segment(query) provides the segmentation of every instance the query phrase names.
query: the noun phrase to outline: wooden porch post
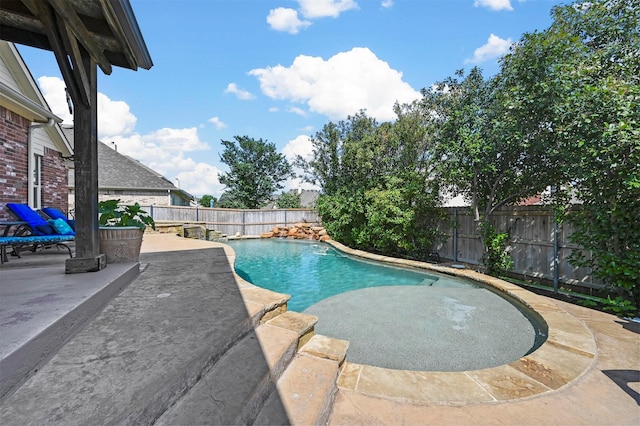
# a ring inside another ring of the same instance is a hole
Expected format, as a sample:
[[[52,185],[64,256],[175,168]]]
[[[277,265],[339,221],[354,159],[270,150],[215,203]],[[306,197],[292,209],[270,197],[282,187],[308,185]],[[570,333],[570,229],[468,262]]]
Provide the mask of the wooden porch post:
[[[65,273],[77,273],[98,271],[106,267],[106,258],[104,254],[100,255],[100,243],[98,219],[98,190],[97,119],[97,65],[84,48],[80,47],[80,53],[83,70],[82,74],[87,77],[84,85],[80,82],[80,87],[84,87],[88,99],[84,100],[79,96],[72,96],[74,111],[74,156],[76,228],[75,244],[76,248],[76,257],[66,260]]]

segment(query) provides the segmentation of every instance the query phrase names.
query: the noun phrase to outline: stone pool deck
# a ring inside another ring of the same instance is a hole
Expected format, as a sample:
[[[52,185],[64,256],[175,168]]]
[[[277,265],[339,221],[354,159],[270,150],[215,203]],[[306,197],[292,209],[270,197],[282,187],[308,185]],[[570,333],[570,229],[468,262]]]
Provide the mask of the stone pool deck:
[[[221,254],[219,244],[149,233],[143,243],[143,273],[115,298],[104,301],[106,308],[75,337],[17,392],[0,403],[0,418],[3,424],[83,424],[90,420],[99,423],[134,423],[148,413],[137,413],[145,396],[153,402],[161,394],[146,390],[160,380],[185,379],[177,361],[188,358],[195,349],[221,354],[234,344],[233,337],[253,337],[237,330],[256,325],[263,349],[245,357],[241,365],[250,364],[259,370],[270,362],[269,339],[262,338],[274,327],[256,322],[265,308],[284,301],[282,297],[241,282],[227,270],[233,255],[228,249],[201,273],[193,260],[212,247]],[[337,379],[338,391],[325,422],[332,424],[603,424],[636,425],[640,423],[640,326],[607,314],[553,300],[495,280],[509,293],[540,312],[549,325],[550,340],[533,354],[506,366],[472,372],[450,373],[409,372],[352,364],[347,359]],[[60,265],[44,267],[26,258],[12,259],[0,269],[0,307],[4,310],[10,296],[24,314],[5,320],[0,314],[2,341],[8,328],[18,331],[28,322],[25,312],[47,305],[62,309],[58,296],[67,297],[62,291],[70,285],[68,277],[56,275]],[[305,410],[304,401],[288,398],[285,387],[279,387],[275,407]],[[232,369],[217,398],[238,393],[244,386]],[[305,363],[294,373],[296,380],[305,385],[318,375],[309,373]],[[289,423],[306,424],[316,423],[290,414]],[[48,283],[39,296],[26,290],[43,283]],[[271,424],[274,417],[257,416],[256,424]],[[28,277],[20,286],[9,286],[15,277]],[[186,274],[172,269],[172,265],[194,270]],[[75,369],[82,369],[84,376],[68,377]],[[73,293],[68,298],[92,299],[89,294],[83,296]],[[22,303],[18,302],[21,289],[28,293]],[[33,315],[32,321],[54,321]],[[209,417],[205,424],[223,424]],[[209,283],[188,282],[187,277]],[[95,404],[98,393],[104,403]],[[65,256],[58,256],[63,269]],[[150,339],[150,333],[165,340]],[[203,352],[201,357],[217,358]],[[87,278],[99,275],[83,274]]]

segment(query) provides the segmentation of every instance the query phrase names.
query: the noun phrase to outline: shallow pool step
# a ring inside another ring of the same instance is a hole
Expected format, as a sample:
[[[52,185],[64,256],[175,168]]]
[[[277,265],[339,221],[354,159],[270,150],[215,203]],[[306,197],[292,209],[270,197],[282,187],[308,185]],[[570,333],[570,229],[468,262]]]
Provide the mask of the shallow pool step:
[[[255,424],[263,425],[310,425],[327,424],[330,416],[337,391],[337,379],[341,368],[345,360],[349,343],[343,340],[335,339],[315,334],[300,350],[277,383],[276,388],[271,394],[255,420]]]

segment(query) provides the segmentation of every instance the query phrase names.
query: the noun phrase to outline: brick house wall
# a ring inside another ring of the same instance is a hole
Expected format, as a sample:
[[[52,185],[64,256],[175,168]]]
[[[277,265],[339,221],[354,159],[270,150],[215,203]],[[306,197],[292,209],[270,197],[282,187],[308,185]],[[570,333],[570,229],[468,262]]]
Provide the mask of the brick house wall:
[[[13,216],[9,215],[2,206],[8,202],[26,203],[28,199],[28,136],[29,120],[3,107],[0,107],[0,220],[14,220]]]
[[[45,148],[42,164],[42,207],[54,207],[66,213],[68,212],[68,173],[63,159],[58,151],[50,148]]]
[[[12,202],[19,203],[28,203],[29,178],[28,161],[28,132],[31,121],[3,107],[0,107],[0,221],[15,220],[15,218],[6,211],[4,204]],[[68,212],[68,187],[67,172],[64,161],[59,152],[49,147],[44,147],[44,153],[41,172],[42,184],[42,207],[56,207],[64,212]]]

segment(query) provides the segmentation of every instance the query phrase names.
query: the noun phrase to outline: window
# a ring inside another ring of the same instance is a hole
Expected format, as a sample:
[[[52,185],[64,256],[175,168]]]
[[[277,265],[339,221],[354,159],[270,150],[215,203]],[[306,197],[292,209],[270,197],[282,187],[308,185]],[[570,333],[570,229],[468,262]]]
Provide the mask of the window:
[[[33,172],[32,170],[33,176],[32,175],[33,183],[33,203],[32,207],[36,209],[41,208],[41,197],[42,191],[41,187],[42,177],[42,162],[43,156],[34,153]]]

